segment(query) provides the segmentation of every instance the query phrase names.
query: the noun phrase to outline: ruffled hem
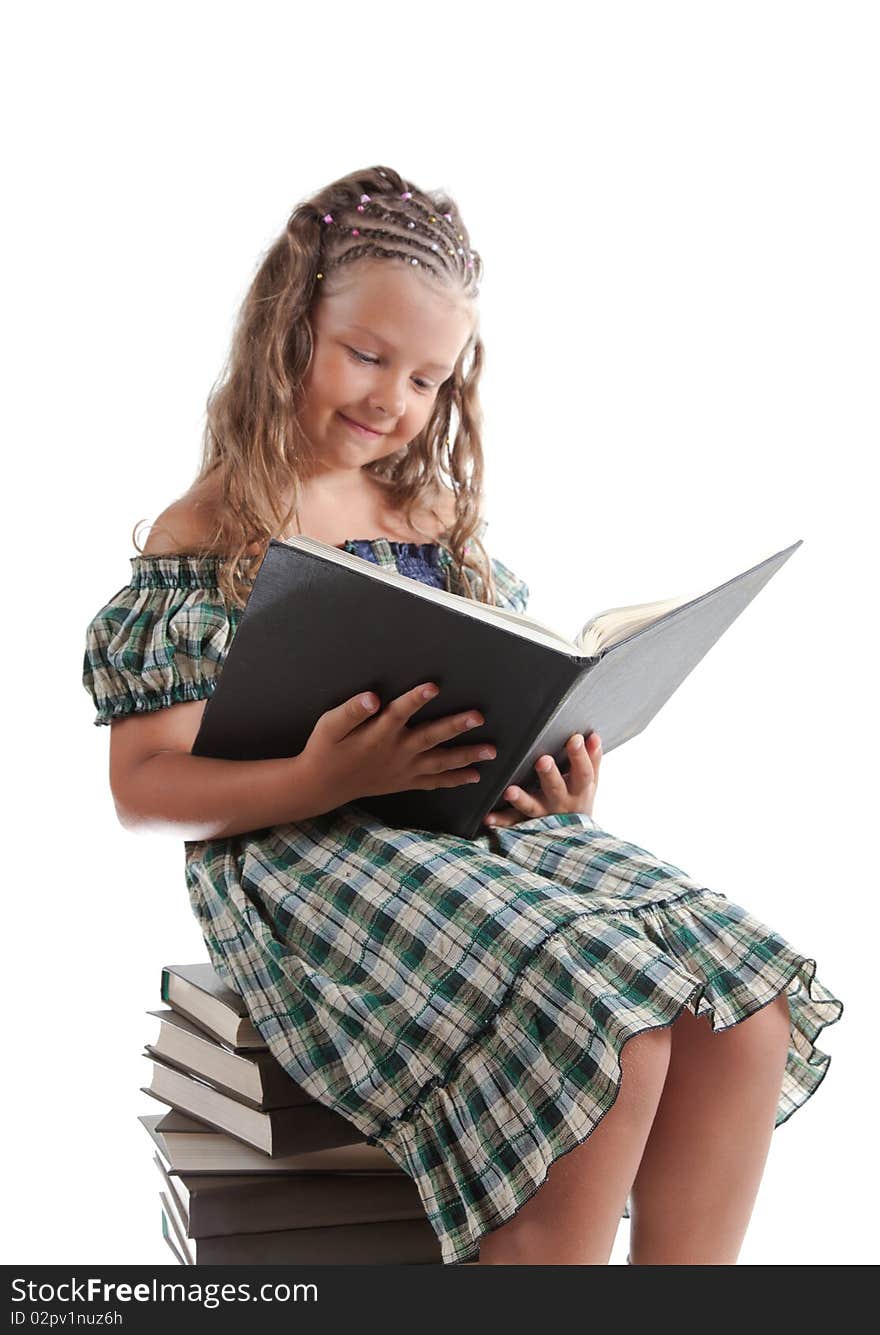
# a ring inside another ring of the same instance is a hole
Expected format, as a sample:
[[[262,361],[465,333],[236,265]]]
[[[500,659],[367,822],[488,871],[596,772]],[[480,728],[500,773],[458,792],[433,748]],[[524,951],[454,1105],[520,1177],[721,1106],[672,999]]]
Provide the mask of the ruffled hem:
[[[213,695],[217,682],[217,678],[195,683],[189,682],[180,683],[168,691],[147,695],[117,695],[106,700],[93,721],[95,726],[109,725],[113,719],[137,713],[154,711],[177,703],[209,699]]]
[[[416,1182],[426,1214],[440,1241],[444,1265],[477,1260],[480,1236],[510,1220],[545,1183],[551,1164],[584,1142],[614,1105],[623,1079],[620,1055],[627,1041],[643,1031],[672,1026],[687,1006],[696,1016],[708,1015],[714,1033],[729,1029],[787,992],[791,1017],[791,1038],[775,1122],[778,1127],[817,1090],[832,1060],[814,1045],[823,1029],[841,1018],[845,1006],[816,979],[816,962],[797,953],[782,939],[720,893],[704,889],[620,915],[616,926],[596,937],[596,918],[587,914],[557,926],[538,946],[510,987],[499,1008],[439,1080],[429,1083],[416,1101],[366,1139],[381,1146]],[[686,953],[698,950],[715,965],[701,968],[708,982],[688,969]]]

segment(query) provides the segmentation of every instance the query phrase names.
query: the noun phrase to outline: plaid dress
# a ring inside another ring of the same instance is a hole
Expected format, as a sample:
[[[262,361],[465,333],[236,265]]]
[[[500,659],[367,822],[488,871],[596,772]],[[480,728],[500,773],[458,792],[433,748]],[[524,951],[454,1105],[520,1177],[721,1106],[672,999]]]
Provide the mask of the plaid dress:
[[[686,1006],[721,1032],[788,992],[792,1033],[775,1122],[779,1126],[816,1091],[831,1061],[815,1044],[822,1028],[839,1020],[844,1006],[816,977],[816,963],[718,890],[576,813],[556,814],[485,832],[472,840],[420,830],[390,828],[353,803],[317,817],[218,840],[185,842],[185,883],[214,969],[240,997],[273,1055],[316,1100],[340,1113],[414,1179],[446,1264],[477,1260],[480,1236],[506,1222],[539,1190],[553,1162],[586,1139],[615,1101],[621,1079],[621,1049],[642,1030],[671,1026]],[[241,614],[227,607],[217,585],[219,557],[134,556],[130,580],[98,613],[87,628],[83,680],[98,710],[95,723],[211,696]],[[446,548],[378,540],[349,540],[345,549],[457,593]],[[523,612],[529,589],[507,566],[492,557],[499,604]]]

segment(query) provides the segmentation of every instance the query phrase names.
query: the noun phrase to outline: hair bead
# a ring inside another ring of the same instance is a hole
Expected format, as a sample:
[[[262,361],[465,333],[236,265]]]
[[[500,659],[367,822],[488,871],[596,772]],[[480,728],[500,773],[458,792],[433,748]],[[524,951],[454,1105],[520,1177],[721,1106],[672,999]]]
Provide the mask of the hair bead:
[[[328,227],[335,222],[337,229],[365,242],[357,247],[350,247],[344,255],[324,261],[332,267],[338,262],[370,253],[400,259],[414,267],[421,265],[429,272],[435,271],[427,259],[408,256],[402,250],[385,248],[377,242],[386,237],[400,241],[404,239],[399,229],[404,228],[408,231],[415,231],[427,220],[436,230],[437,240],[430,241],[425,237],[425,249],[438,256],[447,252],[451,256],[463,256],[467,271],[474,271],[478,252],[459,245],[450,244],[449,232],[439,236],[441,219],[451,224],[450,231],[462,244],[465,239],[464,233],[454,231],[460,225],[452,211],[436,215],[423,200],[415,197],[411,189],[399,193],[398,199],[413,202],[406,210],[398,210],[393,196],[374,197],[362,192],[358,203],[345,206],[364,215],[372,204],[377,227],[365,233],[357,226],[345,226],[347,219],[336,220],[330,211],[323,216],[323,222]],[[394,232],[384,230],[389,223],[393,226]],[[413,215],[416,209],[420,212],[418,221]],[[323,272],[316,276],[321,280],[325,277]],[[473,283],[474,277],[469,274],[468,281]],[[413,244],[418,250],[417,241],[413,237]]]

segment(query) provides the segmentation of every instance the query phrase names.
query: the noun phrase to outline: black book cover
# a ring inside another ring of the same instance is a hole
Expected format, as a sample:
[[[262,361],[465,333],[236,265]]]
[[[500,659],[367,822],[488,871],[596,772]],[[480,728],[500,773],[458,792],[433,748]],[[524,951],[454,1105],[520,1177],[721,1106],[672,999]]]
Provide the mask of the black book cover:
[[[362,691],[374,690],[383,706],[423,681],[436,681],[441,693],[415,713],[409,726],[470,709],[480,710],[486,723],[440,745],[453,748],[488,741],[497,748],[496,759],[478,762],[480,783],[359,798],[356,804],[391,825],[444,832],[472,839],[485,830],[483,816],[501,804],[508,785],[535,786],[534,762],[542,753],[552,754],[564,772],[567,767],[565,744],[572,732],[600,732],[604,755],[642,730],[700,660],[799,545],[799,541],[700,597],[688,601],[594,655],[581,655],[561,641],[529,638],[510,615],[486,620],[466,610],[467,599],[409,580],[396,580],[371,562],[348,554],[346,565],[331,555],[337,550],[315,542],[309,549],[271,539],[213,694],[207,703],[191,753],[229,759],[267,759],[300,754],[320,714]]]

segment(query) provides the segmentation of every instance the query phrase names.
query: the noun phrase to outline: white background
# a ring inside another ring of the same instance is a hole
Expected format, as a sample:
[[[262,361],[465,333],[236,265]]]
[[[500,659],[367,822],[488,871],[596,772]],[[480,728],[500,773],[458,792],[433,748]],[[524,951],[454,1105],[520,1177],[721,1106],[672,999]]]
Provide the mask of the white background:
[[[183,4],[31,4],[7,25],[1,84],[7,134],[3,256],[6,396],[5,727],[7,742],[5,996],[5,1260],[21,1263],[166,1263],[151,1145],[135,1115],[162,1111],[142,1092],[162,964],[206,958],[185,891],[181,842],[121,830],[107,784],[109,729],[96,727],[81,676],[86,623],[130,577],[131,531],[187,488],[196,470],[205,399],[225,357],[234,314],[262,254],[301,197],[354,168],[387,163],[421,186],[452,191],[486,265],[482,296],[488,547],[531,584],[531,613],[571,634],[603,607],[705,591],[800,538],[804,543],[642,734],[604,759],[594,814],[601,824],[724,891],[818,962],[818,976],[847,1006],[818,1044],[834,1058],[819,1092],[776,1132],[740,1264],[868,1263],[876,1189],[876,542],[874,468],[878,444],[878,22],[873,4],[737,3],[419,6],[387,0],[381,5]],[[625,1258],[627,1224],[622,1222],[612,1262]]]

